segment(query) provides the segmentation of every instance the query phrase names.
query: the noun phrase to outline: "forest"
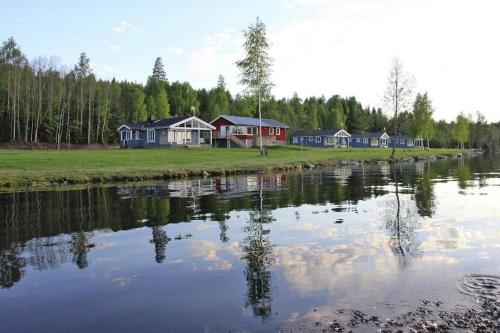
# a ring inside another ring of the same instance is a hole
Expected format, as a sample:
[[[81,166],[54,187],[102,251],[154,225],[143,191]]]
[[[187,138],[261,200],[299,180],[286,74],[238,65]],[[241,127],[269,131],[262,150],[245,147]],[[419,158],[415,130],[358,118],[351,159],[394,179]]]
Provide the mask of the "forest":
[[[231,94],[227,88],[223,77],[214,78],[214,87],[210,89],[194,89],[189,82],[169,81],[161,58],[157,58],[145,85],[129,81],[103,80],[96,76],[91,67],[89,57],[83,52],[70,70],[53,58],[40,57],[29,60],[12,36],[3,43],[0,49],[0,142],[32,145],[47,143],[61,147],[70,144],[112,144],[118,141],[117,128],[124,123],[133,123],[137,121],[195,114],[206,121],[210,121],[220,114],[228,114],[254,117],[258,115],[256,98],[251,94]],[[390,134],[394,134],[395,120],[381,109],[362,105],[355,97],[343,97],[338,95],[301,98],[296,94],[289,98],[276,98],[270,94],[262,100],[262,117],[276,119],[290,125],[290,134],[297,130],[308,130],[322,128],[344,128],[351,132],[370,132],[386,130]],[[489,123],[479,111],[472,115],[459,114],[454,122],[432,120],[432,107],[430,98],[426,94],[418,94],[411,108],[398,113],[398,133],[424,136],[430,146],[437,148],[479,148],[496,149],[500,139],[500,123]]]

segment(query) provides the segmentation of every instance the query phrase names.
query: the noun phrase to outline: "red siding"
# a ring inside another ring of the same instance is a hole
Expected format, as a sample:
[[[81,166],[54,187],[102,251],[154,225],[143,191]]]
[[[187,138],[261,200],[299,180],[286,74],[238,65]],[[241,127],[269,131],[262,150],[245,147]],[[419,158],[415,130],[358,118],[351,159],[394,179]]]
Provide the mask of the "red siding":
[[[229,121],[226,119],[222,117],[210,123],[216,128],[215,131],[220,131],[220,127],[223,126],[230,125],[234,125],[238,126],[238,124],[234,124]],[[278,136],[276,133],[276,128],[274,128],[274,135],[276,136],[276,140],[285,141],[286,139],[286,128],[282,128],[280,129],[280,133]],[[262,135],[265,136],[269,136],[269,127],[262,127]],[[251,134],[246,136],[249,140],[250,139],[252,138]],[[239,135],[238,137],[244,139],[245,135]]]
[[[230,122],[224,118],[219,118],[211,123],[212,126],[216,127],[215,131],[220,131],[220,127],[224,125],[232,125],[234,124]]]

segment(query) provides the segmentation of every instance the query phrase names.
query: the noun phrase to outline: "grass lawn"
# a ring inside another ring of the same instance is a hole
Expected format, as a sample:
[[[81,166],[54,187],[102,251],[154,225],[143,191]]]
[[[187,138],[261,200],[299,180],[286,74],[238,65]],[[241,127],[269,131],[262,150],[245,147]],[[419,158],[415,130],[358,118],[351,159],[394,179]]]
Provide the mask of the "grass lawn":
[[[88,182],[93,178],[99,178],[103,181],[109,180],[113,176],[137,176],[148,177],[169,173],[180,173],[208,171],[269,169],[280,166],[336,160],[381,160],[390,158],[391,149],[333,148],[301,148],[294,145],[268,149],[268,157],[260,157],[258,149],[197,148],[192,149],[182,148],[156,149],[98,149],[59,150],[14,150],[8,149],[0,150],[0,187],[15,186],[20,186],[34,182],[40,185],[47,184],[52,180],[67,178],[80,183]],[[455,154],[460,151],[454,149],[440,149],[422,150],[410,149],[406,150],[398,149],[396,157],[401,158],[409,156],[444,154]]]

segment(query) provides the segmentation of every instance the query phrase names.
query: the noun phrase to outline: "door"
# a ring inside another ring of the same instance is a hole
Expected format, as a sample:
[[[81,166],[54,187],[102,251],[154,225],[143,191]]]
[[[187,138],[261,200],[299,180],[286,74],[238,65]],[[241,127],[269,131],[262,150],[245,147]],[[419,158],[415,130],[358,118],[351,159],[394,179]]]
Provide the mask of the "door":
[[[220,127],[220,137],[222,137],[222,138],[226,137],[226,132],[227,126],[224,126],[224,125]]]

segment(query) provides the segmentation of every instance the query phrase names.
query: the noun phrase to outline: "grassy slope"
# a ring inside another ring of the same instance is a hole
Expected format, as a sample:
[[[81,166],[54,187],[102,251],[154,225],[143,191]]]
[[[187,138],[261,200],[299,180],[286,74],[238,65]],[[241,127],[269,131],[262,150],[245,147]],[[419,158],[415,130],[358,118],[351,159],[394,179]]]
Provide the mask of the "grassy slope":
[[[0,187],[8,185],[13,186],[20,186],[31,182],[44,183],[65,177],[80,182],[85,182],[94,177],[99,177],[104,180],[112,176],[149,176],[173,172],[231,170],[269,168],[300,163],[325,161],[338,159],[363,160],[389,159],[391,149],[326,149],[303,148],[287,146],[269,150],[269,156],[260,158],[258,149],[219,149],[209,148],[187,149],[183,148],[167,149],[122,149],[57,151],[53,150],[0,150]],[[457,150],[405,150],[397,149],[397,158],[408,156],[457,153]]]

